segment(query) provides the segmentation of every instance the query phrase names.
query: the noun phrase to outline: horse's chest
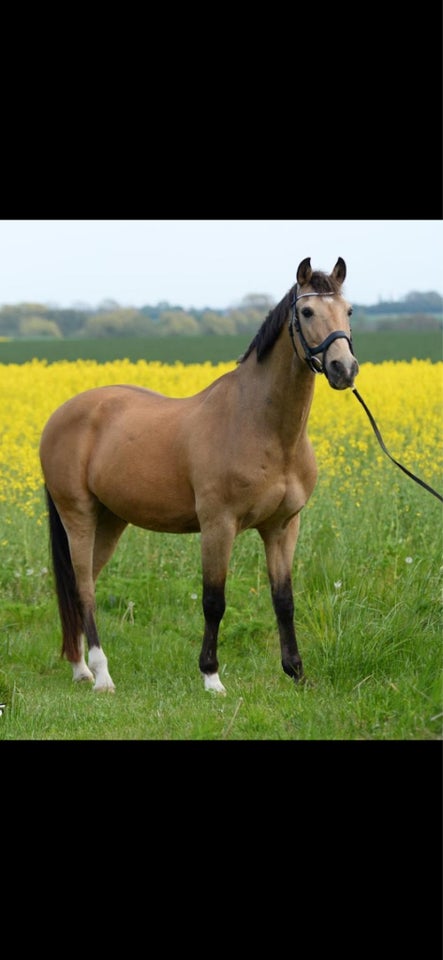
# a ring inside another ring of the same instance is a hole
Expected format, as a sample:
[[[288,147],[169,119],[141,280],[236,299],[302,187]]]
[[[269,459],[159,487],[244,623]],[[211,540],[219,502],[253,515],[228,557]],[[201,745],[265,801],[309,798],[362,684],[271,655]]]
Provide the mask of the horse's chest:
[[[232,490],[236,492],[233,498],[236,503],[241,528],[255,527],[273,516],[278,523],[284,523],[287,519],[300,511],[308,500],[315,484],[315,477],[303,478],[297,473],[292,472],[264,470],[253,475],[233,478]]]

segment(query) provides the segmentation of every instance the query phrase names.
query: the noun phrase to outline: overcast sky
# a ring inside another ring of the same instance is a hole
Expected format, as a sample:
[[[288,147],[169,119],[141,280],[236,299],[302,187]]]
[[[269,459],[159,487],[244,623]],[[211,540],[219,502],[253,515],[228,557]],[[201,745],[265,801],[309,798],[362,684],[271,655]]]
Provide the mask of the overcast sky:
[[[237,303],[248,293],[266,293],[278,302],[295,282],[298,263],[310,255],[313,268],[330,272],[340,255],[347,263],[346,296],[355,303],[371,305],[381,299],[400,299],[411,291],[443,293],[443,220],[4,220],[0,222],[0,305],[31,301],[65,308],[79,302],[95,307],[108,298],[123,306],[140,306],[166,301],[183,306],[224,308]]]

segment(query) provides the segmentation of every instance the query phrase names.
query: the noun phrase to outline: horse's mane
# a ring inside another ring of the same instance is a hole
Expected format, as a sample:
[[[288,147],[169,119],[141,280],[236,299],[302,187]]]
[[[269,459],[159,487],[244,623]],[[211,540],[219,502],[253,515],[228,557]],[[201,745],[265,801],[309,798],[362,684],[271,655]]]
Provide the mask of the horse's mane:
[[[297,284],[295,284],[282,299],[268,314],[251,343],[239,360],[238,363],[243,363],[256,348],[257,362],[261,362],[272,348],[278,338],[289,313],[290,306]],[[339,283],[327,274],[319,271],[313,271],[309,283],[315,293],[339,293],[341,288]]]

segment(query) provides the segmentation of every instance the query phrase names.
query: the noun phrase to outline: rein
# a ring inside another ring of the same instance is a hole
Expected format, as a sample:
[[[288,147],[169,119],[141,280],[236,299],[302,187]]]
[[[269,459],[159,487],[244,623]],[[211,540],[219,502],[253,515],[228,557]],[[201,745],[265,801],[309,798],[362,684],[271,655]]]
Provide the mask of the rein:
[[[304,359],[312,371],[317,374],[325,373],[323,356],[323,364],[316,355],[320,353],[325,354],[332,342],[340,337],[346,339],[354,356],[352,340],[344,331],[334,331],[326,337],[324,341],[318,346],[313,348],[309,346],[304,336],[297,311],[297,301],[303,297],[322,296],[333,296],[332,290],[331,293],[310,293],[295,295],[291,302],[292,312],[289,322],[289,331],[295,354],[299,356],[296,345],[294,331],[297,333],[305,353]],[[355,386],[352,391],[362,406],[367,415],[380,447],[393,463],[402,470],[405,474],[443,503],[443,497],[429,485],[411,472],[391,455],[385,445],[380,431],[372,414]]]

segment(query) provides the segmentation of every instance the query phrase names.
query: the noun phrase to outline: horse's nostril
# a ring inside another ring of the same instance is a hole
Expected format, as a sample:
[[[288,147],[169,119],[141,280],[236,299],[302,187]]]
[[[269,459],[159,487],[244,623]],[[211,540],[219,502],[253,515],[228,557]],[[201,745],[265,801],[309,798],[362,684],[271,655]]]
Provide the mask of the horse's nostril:
[[[354,357],[349,365],[344,363],[340,360],[331,360],[326,371],[327,377],[330,384],[333,388],[341,390],[353,385],[354,379],[358,372],[358,364]]]
[[[346,371],[342,362],[338,360],[332,360],[330,366],[331,370],[335,373],[339,375],[341,375]]]
[[[349,368],[340,360],[335,360],[331,361],[330,367],[330,371],[337,376],[342,377],[353,377],[357,375],[359,368],[358,363],[354,358],[351,365]]]

